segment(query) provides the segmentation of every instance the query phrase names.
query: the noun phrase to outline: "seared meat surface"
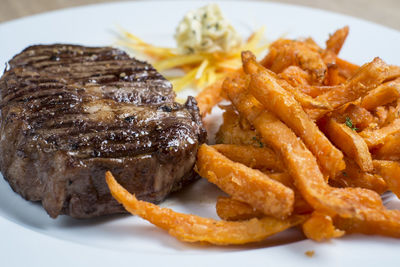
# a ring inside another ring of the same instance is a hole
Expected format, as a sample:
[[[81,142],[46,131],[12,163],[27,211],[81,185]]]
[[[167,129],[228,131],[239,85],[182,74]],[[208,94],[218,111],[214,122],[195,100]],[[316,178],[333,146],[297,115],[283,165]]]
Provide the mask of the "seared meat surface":
[[[153,202],[160,202],[171,192],[179,189],[182,185],[196,178],[193,167],[199,145],[205,141],[206,136],[195,100],[190,97],[184,105],[174,102],[175,95],[170,84],[150,65],[132,58],[120,50],[108,47],[86,47],[74,45],[57,44],[30,46],[8,62],[8,67],[0,80],[1,112],[0,143],[0,168],[3,175],[14,190],[28,200],[40,201],[50,216],[54,218],[61,214],[82,218],[124,212],[124,208],[115,201],[110,194],[104,179],[105,170],[110,170],[124,187],[141,199]]]

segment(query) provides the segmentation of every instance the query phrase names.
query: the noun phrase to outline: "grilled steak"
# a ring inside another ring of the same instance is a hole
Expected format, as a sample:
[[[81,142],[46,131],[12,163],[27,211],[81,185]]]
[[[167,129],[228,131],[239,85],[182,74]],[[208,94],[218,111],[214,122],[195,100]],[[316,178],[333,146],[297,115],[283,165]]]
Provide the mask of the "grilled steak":
[[[3,175],[14,190],[28,200],[41,202],[48,214],[54,218],[61,214],[82,218],[124,212],[124,208],[115,201],[110,194],[104,178],[105,171],[110,170],[124,187],[141,199],[158,203],[171,193],[197,177],[193,171],[198,146],[205,141],[206,135],[201,122],[195,100],[190,96],[184,105],[174,102],[175,95],[170,84],[151,65],[131,58],[120,50],[107,47],[87,47],[72,45],[57,44],[30,46],[8,62],[9,66],[0,80],[1,105],[0,152],[0,168]]]

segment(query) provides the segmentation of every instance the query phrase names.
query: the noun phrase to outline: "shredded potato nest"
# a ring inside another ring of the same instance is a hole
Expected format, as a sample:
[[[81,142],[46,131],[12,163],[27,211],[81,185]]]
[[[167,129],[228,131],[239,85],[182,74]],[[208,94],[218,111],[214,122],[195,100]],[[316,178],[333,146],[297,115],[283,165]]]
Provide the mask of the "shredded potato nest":
[[[131,33],[123,29],[120,29],[122,37],[117,44],[137,52],[141,52],[148,56],[153,60],[152,64],[158,71],[162,72],[173,69],[179,69],[183,71],[184,75],[177,77],[172,77],[165,75],[172,83],[175,91],[178,92],[189,86],[195,89],[200,89],[212,84],[241,67],[241,51],[248,50],[253,52],[254,54],[259,55],[268,48],[268,44],[264,41],[264,27],[262,27],[252,34],[247,40],[238,47],[226,52],[199,53],[185,54],[180,54],[177,48],[160,47],[148,43]]]

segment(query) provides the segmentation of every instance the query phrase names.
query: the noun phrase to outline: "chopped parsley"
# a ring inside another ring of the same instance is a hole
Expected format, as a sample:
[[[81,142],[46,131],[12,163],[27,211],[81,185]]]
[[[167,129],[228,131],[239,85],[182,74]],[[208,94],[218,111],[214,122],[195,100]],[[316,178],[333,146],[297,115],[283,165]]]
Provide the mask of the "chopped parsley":
[[[349,175],[344,171],[342,171],[342,175],[346,177]]]
[[[259,143],[259,147],[262,148],[264,147],[264,144],[260,141],[262,140],[259,140],[255,135],[252,139],[257,142]]]
[[[346,117],[345,125],[350,128],[350,129],[354,131],[358,131],[358,130],[357,126],[356,128],[352,121],[350,117]]]

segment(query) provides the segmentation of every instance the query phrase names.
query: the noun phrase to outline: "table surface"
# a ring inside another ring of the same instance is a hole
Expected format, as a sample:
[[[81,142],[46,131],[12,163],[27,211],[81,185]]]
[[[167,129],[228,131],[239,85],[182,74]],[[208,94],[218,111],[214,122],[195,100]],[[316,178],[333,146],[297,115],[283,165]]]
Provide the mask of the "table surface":
[[[400,11],[400,0],[276,0],[276,2],[288,3],[302,5],[328,10],[361,18],[381,24],[395,29],[400,30],[400,16],[398,15]],[[69,7],[106,2],[123,1],[125,0],[0,0],[0,22],[2,22],[22,17],[48,11]],[[207,2],[211,2],[208,0],[204,1]]]

